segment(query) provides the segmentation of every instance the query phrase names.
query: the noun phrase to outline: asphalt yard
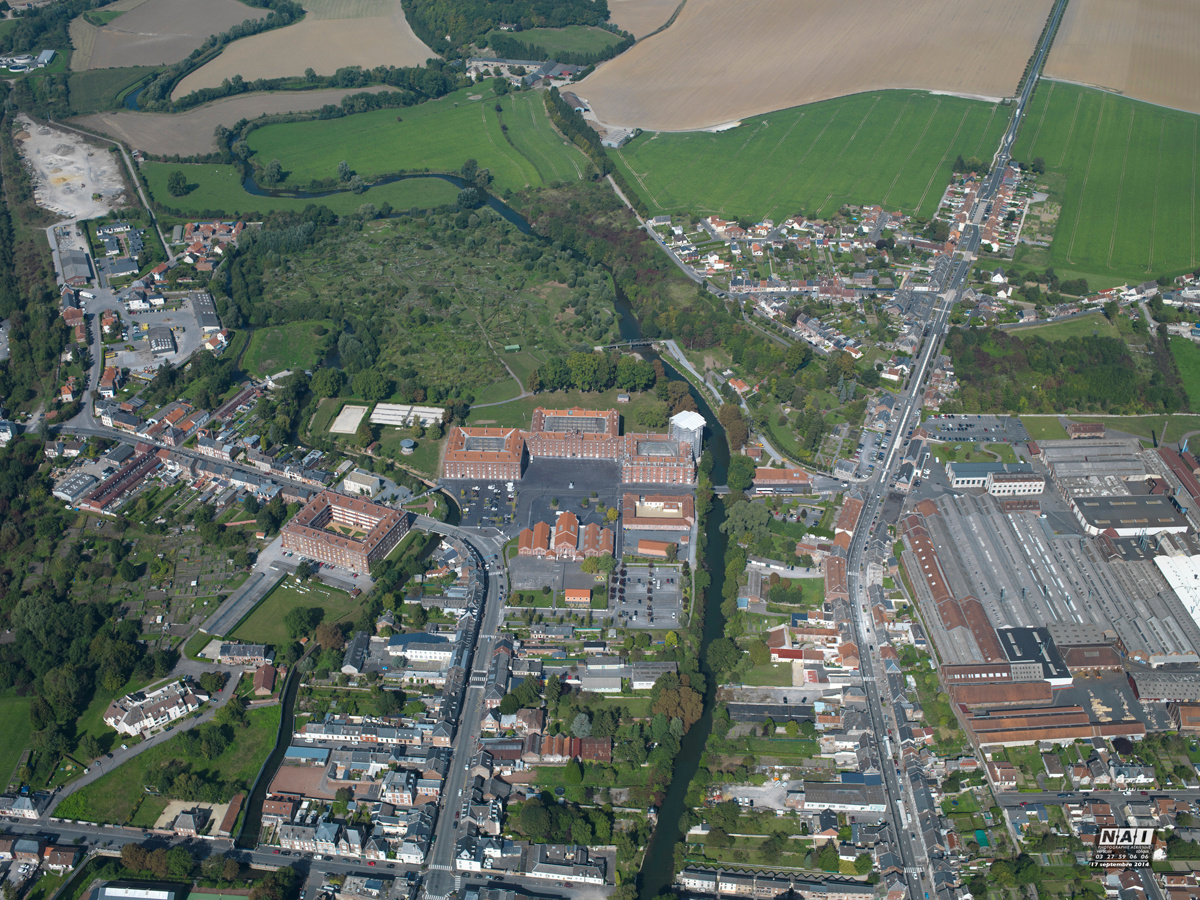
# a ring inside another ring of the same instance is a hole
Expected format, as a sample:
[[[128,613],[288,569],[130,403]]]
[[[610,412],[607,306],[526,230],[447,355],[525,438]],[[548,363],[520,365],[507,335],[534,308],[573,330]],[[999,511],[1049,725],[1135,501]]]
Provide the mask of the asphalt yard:
[[[618,570],[618,575],[610,586],[609,606],[615,610],[618,625],[633,628],[660,629],[674,630],[678,628],[682,609],[682,595],[679,567],[673,566],[631,565]]]
[[[1017,443],[1030,441],[1030,437],[1018,418],[1013,416],[976,415],[970,414],[945,414],[931,416],[924,421],[923,427],[932,437],[951,442]]]

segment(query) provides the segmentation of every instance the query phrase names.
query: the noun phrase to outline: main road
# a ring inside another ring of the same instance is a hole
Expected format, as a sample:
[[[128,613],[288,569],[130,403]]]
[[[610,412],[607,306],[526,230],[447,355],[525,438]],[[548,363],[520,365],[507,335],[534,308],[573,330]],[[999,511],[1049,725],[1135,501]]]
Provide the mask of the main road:
[[[863,488],[863,508],[848,551],[847,574],[856,634],[860,648],[866,645],[868,652],[861,654],[861,674],[876,743],[881,754],[890,755],[891,743],[875,671],[883,671],[869,614],[867,589],[870,542],[875,532],[882,507],[898,467],[909,428],[918,424],[924,391],[932,360],[939,350],[947,329],[951,310],[963,290],[973,254],[979,246],[978,224],[969,224],[959,247],[963,254],[936,286],[941,295],[931,310],[925,329],[927,336],[907,388],[900,398],[899,413],[885,461]],[[934,886],[921,839],[915,808],[908,808],[901,782],[901,766],[887,758],[883,764],[888,816],[895,830],[910,897],[921,897]],[[1067,1],[1058,0],[1032,63],[1031,70],[993,162],[993,168],[984,181],[968,221],[974,223],[995,196],[1003,177],[1028,102]]]

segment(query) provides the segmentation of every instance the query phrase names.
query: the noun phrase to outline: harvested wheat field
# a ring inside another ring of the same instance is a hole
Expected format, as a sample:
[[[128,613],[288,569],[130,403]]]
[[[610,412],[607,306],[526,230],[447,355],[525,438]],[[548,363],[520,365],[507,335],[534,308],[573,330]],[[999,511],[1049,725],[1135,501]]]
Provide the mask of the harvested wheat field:
[[[1044,70],[1047,77],[1107,89],[1144,101],[1200,114],[1200,21],[1194,0],[1073,0],[1069,4]]]
[[[930,90],[991,99],[1013,95],[1052,6],[1051,0],[921,0],[900,4],[884,0],[837,3],[807,0],[689,0],[675,22],[664,31],[634,46],[580,83],[577,93],[590,103],[598,118],[608,125],[670,131],[704,129],[752,115],[865,91],[896,88]]]
[[[681,4],[681,0],[610,0],[609,5],[610,15],[609,22],[640,39],[663,26]]]
[[[215,147],[214,131],[218,125],[230,126],[242,118],[252,119],[262,115],[315,110],[326,104],[337,104],[347,94],[383,90],[382,85],[364,89],[338,89],[292,92],[259,93],[224,99],[178,114],[120,111],[99,113],[79,118],[72,122],[85,130],[98,131],[118,139],[132,147],[156,155],[189,155],[210,153]]]
[[[146,0],[105,25],[95,29],[88,39],[90,46],[85,65],[81,62],[75,64],[76,70],[144,65],[157,65],[177,62],[199,47],[207,37],[224,31],[246,20],[262,18],[267,11],[249,7],[235,0],[206,0],[202,4],[190,0]],[[84,31],[93,31],[93,27],[84,22],[72,28],[72,37]]]
[[[301,75],[310,66],[320,75],[331,75],[344,66],[418,66],[437,55],[418,39],[407,22],[399,0],[306,0],[303,4],[308,14],[300,23],[233,42],[218,57],[183,79],[172,95],[175,100],[201,88],[220,86],[223,80],[240,74],[245,80]]]

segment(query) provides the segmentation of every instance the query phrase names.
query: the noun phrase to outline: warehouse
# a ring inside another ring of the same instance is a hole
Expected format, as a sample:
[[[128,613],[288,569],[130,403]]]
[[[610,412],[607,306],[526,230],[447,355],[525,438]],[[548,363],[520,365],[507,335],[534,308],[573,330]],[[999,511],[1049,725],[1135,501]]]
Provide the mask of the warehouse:
[[[1181,534],[1189,530],[1188,524],[1169,498],[1162,496],[1143,496],[1118,497],[1084,497],[1072,498],[1071,505],[1081,525],[1089,535],[1095,536],[1106,532],[1118,537],[1137,537],[1162,533]]]

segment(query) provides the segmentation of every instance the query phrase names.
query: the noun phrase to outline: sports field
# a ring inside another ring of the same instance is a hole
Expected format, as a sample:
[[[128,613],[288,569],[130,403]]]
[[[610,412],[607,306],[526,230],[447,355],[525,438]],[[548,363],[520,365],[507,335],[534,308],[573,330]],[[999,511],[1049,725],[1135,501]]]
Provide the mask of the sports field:
[[[1138,283],[1150,276],[1194,269],[1197,264],[1197,165],[1200,117],[1060,82],[1041,82],[1032,99],[1012,156],[1018,161],[1042,157],[1050,174],[1060,176],[1062,210],[1047,259],[1062,278],[1085,275],[1100,284],[1123,280]]]
[[[779,220],[802,209],[807,215],[818,216],[836,212],[841,204],[880,204],[887,209],[929,215],[936,209],[957,155],[991,158],[1009,118],[1007,106],[919,92],[888,91],[857,95],[753,117],[737,128],[715,133],[703,132],[642,134],[614,155],[626,178],[654,211],[678,211]]]
[[[469,157],[492,172],[495,191],[544,186],[561,180],[576,180],[591,166],[581,152],[555,132],[546,115],[542,93],[522,92],[496,98],[489,87],[476,86],[408,109],[372,111],[342,118],[265,126],[252,132],[247,141],[259,161],[280,160],[291,185],[336,176],[338,163],[345,159],[363,178],[399,171],[457,172]],[[504,112],[494,109],[498,101]]]
[[[453,203],[458,196],[458,188],[446,181],[429,178],[409,179],[371,188],[361,194],[354,194],[348,190],[316,199],[279,198],[250,195],[243,188],[240,170],[232,165],[208,164],[178,164],[147,161],[141,167],[154,198],[165,205],[188,212],[220,211],[229,215],[277,210],[301,210],[313,203],[325,206],[339,214],[355,213],[363,204],[371,203],[378,207],[386,201],[396,210],[401,211],[415,207],[425,209]],[[172,197],[167,188],[167,179],[174,170],[183,171],[189,183],[197,186],[184,197]]]

